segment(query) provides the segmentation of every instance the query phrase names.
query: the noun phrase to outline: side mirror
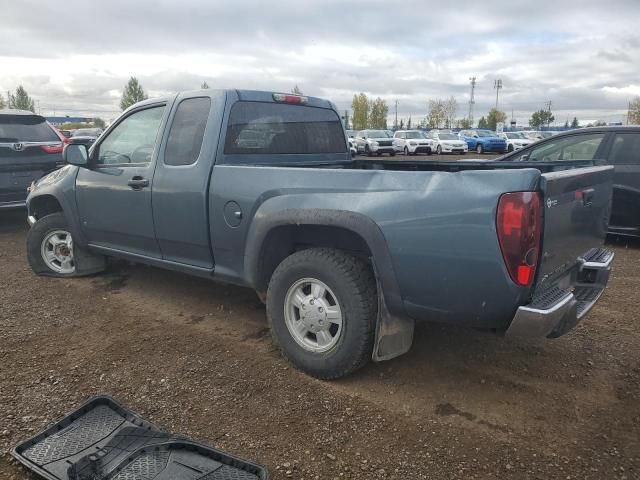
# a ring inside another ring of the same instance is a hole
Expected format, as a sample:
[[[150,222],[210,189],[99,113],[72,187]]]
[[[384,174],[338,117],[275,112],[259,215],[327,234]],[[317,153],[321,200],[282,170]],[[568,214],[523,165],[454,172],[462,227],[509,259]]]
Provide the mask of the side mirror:
[[[63,151],[63,158],[66,163],[77,166],[86,167],[88,163],[89,154],[86,145],[80,144],[67,144]]]
[[[365,140],[368,138],[365,136],[363,136],[362,139]]]

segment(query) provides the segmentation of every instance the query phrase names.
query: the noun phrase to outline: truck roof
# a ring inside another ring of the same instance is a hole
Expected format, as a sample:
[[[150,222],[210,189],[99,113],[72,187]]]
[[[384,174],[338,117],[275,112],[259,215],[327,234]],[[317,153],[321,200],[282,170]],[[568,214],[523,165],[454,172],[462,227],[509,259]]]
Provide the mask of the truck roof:
[[[174,98],[181,93],[185,93],[221,91],[236,94],[240,101],[275,102],[273,95],[278,93],[288,95],[296,95],[286,92],[268,91],[229,89],[206,89],[204,90],[198,90],[179,92],[173,95],[168,95],[152,98],[136,103],[135,106],[139,106],[148,104],[152,104],[164,101],[168,101]],[[330,101],[320,98],[303,95],[307,100],[305,105],[315,107],[333,109],[335,110],[335,105]]]

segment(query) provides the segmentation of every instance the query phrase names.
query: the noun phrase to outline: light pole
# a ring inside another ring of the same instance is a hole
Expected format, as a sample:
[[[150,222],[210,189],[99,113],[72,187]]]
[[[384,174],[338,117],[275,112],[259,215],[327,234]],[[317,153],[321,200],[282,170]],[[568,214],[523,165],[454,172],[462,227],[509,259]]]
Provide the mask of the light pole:
[[[495,109],[498,110],[499,92],[503,85],[502,86],[502,81],[501,79],[498,79],[494,80],[494,87],[496,90],[496,98]]]

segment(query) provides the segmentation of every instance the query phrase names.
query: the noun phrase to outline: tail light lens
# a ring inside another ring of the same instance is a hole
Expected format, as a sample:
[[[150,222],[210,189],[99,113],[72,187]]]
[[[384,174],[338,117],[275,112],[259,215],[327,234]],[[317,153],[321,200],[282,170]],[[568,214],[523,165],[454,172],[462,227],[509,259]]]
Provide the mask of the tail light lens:
[[[534,279],[540,251],[542,216],[540,193],[534,192],[513,192],[503,194],[500,198],[497,211],[497,233],[502,255],[511,278],[517,285],[530,286]]]
[[[273,98],[276,102],[292,104],[296,104],[303,105],[308,102],[308,98],[304,96],[286,94],[282,94],[274,93]]]
[[[63,149],[63,144],[58,144],[60,145],[46,145],[40,146],[41,150],[43,150],[45,153],[52,154],[62,153]]]

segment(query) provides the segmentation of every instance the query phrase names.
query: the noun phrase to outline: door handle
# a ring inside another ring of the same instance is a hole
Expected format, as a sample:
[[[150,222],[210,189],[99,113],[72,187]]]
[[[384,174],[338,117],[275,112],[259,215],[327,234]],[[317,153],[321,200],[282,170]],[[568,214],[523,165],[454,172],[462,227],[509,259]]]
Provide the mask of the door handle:
[[[593,188],[589,188],[582,191],[582,198],[583,204],[586,208],[587,207],[592,205],[595,191]]]
[[[144,178],[140,176],[134,176],[129,180],[127,184],[134,190],[139,190],[145,187],[149,187],[149,180]]]

